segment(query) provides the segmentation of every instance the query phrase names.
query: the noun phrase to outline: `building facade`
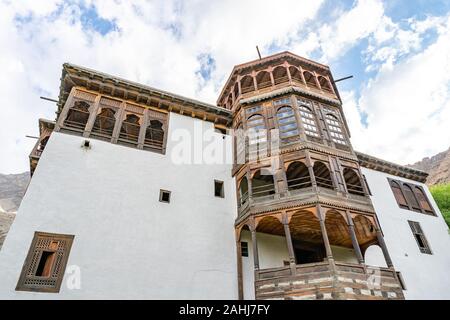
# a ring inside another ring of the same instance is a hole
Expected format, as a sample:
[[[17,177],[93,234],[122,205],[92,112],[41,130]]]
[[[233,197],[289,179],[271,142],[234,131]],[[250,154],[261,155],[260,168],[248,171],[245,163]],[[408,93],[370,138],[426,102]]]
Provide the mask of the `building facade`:
[[[227,81],[215,106],[74,65],[64,64],[56,121],[39,120],[40,138],[30,156],[32,180],[0,254],[0,298],[43,299],[366,299],[450,298],[447,290],[450,280],[445,271],[450,264],[448,229],[424,182],[427,173],[394,164],[354,151],[338,91],[329,67],[287,52],[236,66]]]

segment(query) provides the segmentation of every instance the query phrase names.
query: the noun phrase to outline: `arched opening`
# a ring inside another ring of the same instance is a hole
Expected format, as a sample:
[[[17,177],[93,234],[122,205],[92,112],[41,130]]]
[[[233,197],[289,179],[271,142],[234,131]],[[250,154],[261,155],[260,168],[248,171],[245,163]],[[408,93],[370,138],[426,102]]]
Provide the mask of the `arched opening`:
[[[376,233],[376,229],[372,222],[369,219],[362,215],[358,215],[352,218],[355,232],[363,256],[365,255],[365,251],[370,245],[378,243]]]
[[[277,66],[277,67],[273,69],[273,76],[275,84],[279,84],[284,82],[288,82],[289,80],[286,68],[282,66]]]
[[[434,212],[430,205],[427,198],[422,189],[416,186],[414,190],[418,200],[421,207],[425,212],[433,214]]]
[[[392,189],[395,198],[399,206],[402,208],[408,209],[409,207],[405,197],[402,191],[400,186],[397,182],[393,181],[390,181],[391,191]]]
[[[314,74],[308,71],[304,71],[303,73],[306,83],[309,87],[313,87],[317,88],[317,86],[316,79]]]
[[[90,115],[89,110],[90,106],[87,102],[81,101],[76,101],[73,106],[69,109],[67,116],[64,122],[64,125],[68,127],[74,128],[80,130],[84,130],[87,123]]]
[[[297,264],[302,264],[322,262],[326,256],[319,220],[311,212],[301,211],[293,214],[289,223],[289,228],[291,235],[295,258]]]
[[[365,249],[364,256],[365,265],[370,266],[382,267],[386,268],[387,266],[382,250],[380,246],[376,244],[372,244]]]
[[[97,114],[92,130],[92,133],[99,134],[106,137],[111,137],[113,133],[116,120],[115,117],[115,112],[113,109],[107,108],[102,108],[99,114]]]
[[[294,112],[292,108],[288,106],[285,106],[278,109],[277,114],[278,127],[279,131],[279,135],[281,139],[285,139],[299,134],[297,123]]]
[[[164,135],[163,124],[161,121],[157,120],[150,120],[150,122],[147,128],[146,129],[144,144],[145,145],[151,148],[162,149],[163,147],[164,139]]]
[[[284,228],[281,222],[275,216],[266,216],[258,222],[256,230],[259,258],[259,265],[260,269],[274,268],[289,265],[289,256],[286,238],[285,237]]]
[[[269,72],[265,71],[260,71],[256,76],[257,88],[258,90],[261,89],[268,87],[272,86],[271,79]]]
[[[291,66],[290,65],[289,70],[291,77],[292,80],[299,82],[303,84],[303,80],[301,74],[301,73],[298,68],[294,67],[295,66]]]
[[[232,109],[231,108],[233,104],[232,94],[231,92],[228,96],[228,100],[227,101],[226,106],[228,109]]]
[[[412,209],[417,211],[421,211],[421,208],[417,200],[411,187],[407,184],[403,184],[403,187],[404,193],[408,203],[411,205]]]
[[[261,170],[257,170],[252,179],[252,196],[253,198],[257,198],[271,195],[275,194],[275,189],[273,176],[271,173],[267,172],[269,174],[261,174]],[[263,169],[264,171],[268,171],[268,169]]]
[[[246,75],[240,80],[241,86],[241,90],[242,94],[243,94],[254,91],[255,90],[254,86],[253,77],[248,75]]]
[[[244,176],[239,183],[239,201],[240,205],[242,205],[246,203],[248,199],[249,196],[248,191],[248,181],[246,177]]]
[[[365,195],[364,190],[362,186],[361,180],[357,173],[352,169],[350,168],[345,168],[343,171],[346,185],[348,192],[349,193],[359,195]]]
[[[332,88],[329,80],[323,76],[319,76],[318,78],[320,86],[321,86],[322,90],[332,93],[333,93],[333,89]]]
[[[286,171],[286,175],[287,179],[288,187],[289,190],[293,190],[311,187],[311,180],[308,169],[303,162],[297,161],[290,163]]]
[[[332,189],[334,188],[330,172],[327,166],[323,163],[317,160],[314,164],[313,169],[316,182],[318,187],[320,187]]]
[[[358,263],[358,259],[353,247],[349,229],[347,222],[343,216],[343,215],[338,212],[333,210],[329,210],[326,214],[325,225],[331,249],[332,250],[333,258],[337,261],[349,263]]]
[[[119,137],[119,140],[124,140],[124,141],[137,143],[139,138],[140,126],[140,117],[136,115],[132,114],[128,114],[125,119],[122,123],[121,129]]]

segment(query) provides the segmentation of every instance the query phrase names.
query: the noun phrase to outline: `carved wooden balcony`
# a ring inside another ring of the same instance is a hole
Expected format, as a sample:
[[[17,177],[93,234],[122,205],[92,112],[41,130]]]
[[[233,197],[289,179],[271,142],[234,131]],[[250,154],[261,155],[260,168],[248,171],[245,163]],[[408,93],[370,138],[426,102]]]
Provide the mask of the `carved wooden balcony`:
[[[404,299],[401,285],[393,268],[376,267],[340,262],[329,263],[327,260],[323,262],[296,265],[294,269],[289,266],[276,268],[264,269],[255,271],[255,287],[256,299],[281,299],[294,300],[299,299],[303,300],[310,299],[361,299],[370,300],[393,299],[397,300]]]

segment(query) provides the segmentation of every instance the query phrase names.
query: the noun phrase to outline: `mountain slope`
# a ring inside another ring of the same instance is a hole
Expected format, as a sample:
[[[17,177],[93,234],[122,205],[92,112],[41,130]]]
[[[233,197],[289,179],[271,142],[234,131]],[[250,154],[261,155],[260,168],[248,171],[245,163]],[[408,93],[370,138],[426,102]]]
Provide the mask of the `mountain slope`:
[[[423,158],[422,160],[411,165],[408,166],[430,173],[426,181],[427,185],[432,185],[450,183],[450,148],[445,151],[430,157]]]

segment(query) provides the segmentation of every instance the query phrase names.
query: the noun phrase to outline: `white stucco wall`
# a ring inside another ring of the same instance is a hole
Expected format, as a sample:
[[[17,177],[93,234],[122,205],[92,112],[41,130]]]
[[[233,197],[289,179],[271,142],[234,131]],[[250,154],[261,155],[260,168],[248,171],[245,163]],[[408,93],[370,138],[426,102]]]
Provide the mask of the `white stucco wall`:
[[[258,256],[259,260],[260,269],[283,267],[283,261],[289,261],[289,254],[288,252],[286,238],[284,237],[261,233],[257,233]],[[255,299],[254,284],[254,269],[253,250],[251,238],[251,234],[248,230],[243,230],[241,236],[241,241],[248,242],[249,253],[248,257],[242,257],[243,273],[243,283],[244,299]]]
[[[423,184],[369,169],[362,168],[362,172],[366,177],[372,193],[372,198],[388,249],[396,270],[401,272],[407,288],[404,292],[406,299],[450,299],[450,237],[447,226],[438,208],[427,187]],[[388,177],[409,182],[423,186],[430,201],[438,216],[431,216],[399,208],[387,180]],[[408,223],[408,220],[419,222],[433,253],[432,255],[421,253]]]
[[[40,298],[53,299],[237,299],[237,282],[234,225],[236,214],[235,185],[231,178],[231,164],[201,165],[174,165],[170,159],[174,144],[171,139],[175,128],[183,128],[192,133],[201,120],[171,113],[169,124],[169,136],[166,156],[91,139],[92,147],[89,151],[80,147],[84,138],[61,133],[53,133],[46,147],[0,255],[0,299],[18,298],[23,299]],[[81,290],[69,290],[66,285],[67,273],[59,294],[16,292],[15,287],[35,231],[75,235],[67,266],[75,265],[81,268]],[[225,198],[214,197],[214,178],[225,182]],[[170,204],[159,202],[159,189],[166,189],[172,191]],[[217,143],[222,144],[229,138],[216,133],[220,138]],[[214,124],[203,122],[203,129],[212,129]]]

